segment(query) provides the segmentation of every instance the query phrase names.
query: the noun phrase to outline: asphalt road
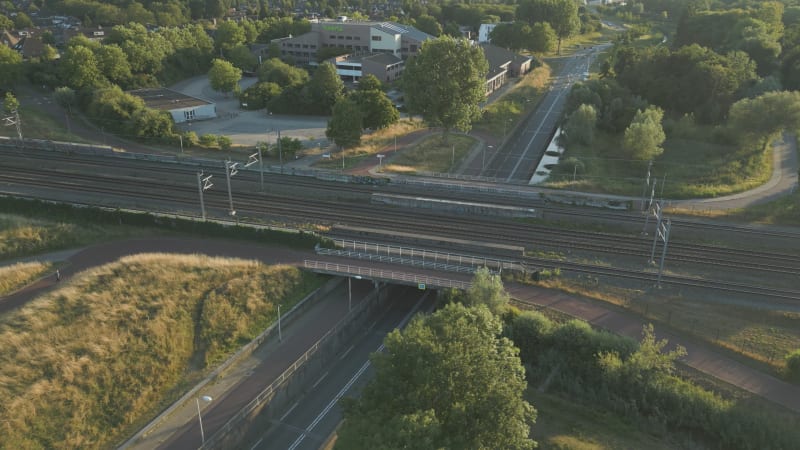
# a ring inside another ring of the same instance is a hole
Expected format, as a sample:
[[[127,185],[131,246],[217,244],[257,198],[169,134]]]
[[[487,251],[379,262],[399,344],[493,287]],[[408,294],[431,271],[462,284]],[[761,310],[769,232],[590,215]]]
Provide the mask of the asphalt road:
[[[382,310],[382,316],[363,334],[355,337],[351,346],[319,377],[305,396],[287,408],[278,421],[252,446],[250,450],[317,450],[335,430],[342,418],[342,411],[339,401],[342,396],[354,397],[359,395],[371,377],[372,371],[368,355],[382,349],[382,343],[385,335],[396,328],[402,328],[421,305],[429,304],[432,296],[426,299],[421,291],[409,287],[393,289],[387,308]]]
[[[551,88],[542,100],[535,112],[526,119],[524,124],[500,149],[486,148],[486,167],[481,171],[481,175],[501,181],[527,184],[544,152],[560,120],[569,91],[574,83],[587,78],[592,59],[606,46],[595,46],[594,48],[580,50],[566,60],[563,67],[553,82]],[[482,163],[485,158],[480,158]]]

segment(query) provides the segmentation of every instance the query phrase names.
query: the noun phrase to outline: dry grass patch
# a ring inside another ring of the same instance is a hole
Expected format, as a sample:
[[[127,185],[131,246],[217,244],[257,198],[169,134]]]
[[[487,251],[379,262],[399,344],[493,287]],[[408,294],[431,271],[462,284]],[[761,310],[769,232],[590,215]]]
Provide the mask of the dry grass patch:
[[[125,227],[107,226],[85,223],[77,223],[59,222],[29,218],[11,214],[0,214],[0,259],[8,259],[16,257],[30,255],[53,250],[73,247],[108,239],[142,234],[141,230]]]
[[[726,349],[754,362],[762,368],[781,374],[785,369],[784,355],[800,346],[800,313],[785,311],[776,311],[706,300],[698,295],[692,297],[671,295],[667,293],[650,292],[599,283],[589,278],[573,279],[563,277],[544,280],[539,285],[614,304],[644,317],[655,324],[665,324],[680,332]]]
[[[391,163],[384,166],[384,172],[408,173],[429,172],[449,172],[454,170],[464,157],[468,155],[477,141],[470,136],[459,134],[449,134],[445,137],[441,134],[436,134],[424,138],[416,144],[397,155],[393,155]]]
[[[0,296],[9,294],[29,284],[42,276],[47,272],[51,270],[52,265],[39,262],[29,262],[25,263],[19,263],[8,266],[0,267]]]
[[[362,136],[361,143],[358,147],[344,149],[345,167],[352,167],[358,164],[362,160],[366,158],[373,158],[380,153],[393,150],[396,139],[400,138],[415,131],[424,128],[424,123],[419,119],[405,118],[390,126]],[[335,153],[331,153],[331,159],[322,159],[317,161],[313,167],[330,168],[342,168],[342,152],[340,151]]]
[[[207,371],[207,364],[221,360],[276,320],[276,305],[290,306],[320,284],[315,276],[287,266],[267,266],[251,261],[194,256],[147,254],[129,257],[78,275],[55,291],[0,319],[0,399],[0,448],[104,448],[118,442],[152,416],[162,407],[180,396],[179,387],[183,380]]]
[[[517,123],[528,111],[535,109],[551,82],[552,71],[550,65],[544,64],[524,76],[512,87],[498,99],[484,108],[481,119],[473,125],[475,130],[485,132],[503,138],[509,134]]]

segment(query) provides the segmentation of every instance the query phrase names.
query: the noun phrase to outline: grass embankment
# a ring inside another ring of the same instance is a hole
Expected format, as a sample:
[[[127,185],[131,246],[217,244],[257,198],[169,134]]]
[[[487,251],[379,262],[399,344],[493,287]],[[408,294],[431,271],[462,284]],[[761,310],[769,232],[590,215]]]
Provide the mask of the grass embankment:
[[[145,231],[131,227],[110,225],[79,221],[74,222],[33,218],[10,214],[0,214],[0,260],[7,259],[74,247],[111,239],[144,235]],[[155,234],[155,230],[151,230],[150,234]]]
[[[251,261],[194,256],[150,254],[130,257],[80,274],[58,289],[0,318],[0,399],[0,448],[104,448],[114,444],[139,427],[162,408],[177,399],[185,389],[209,370],[208,365],[221,360],[262,331],[276,319],[276,306],[280,304],[286,310],[320,284],[318,278],[293,267],[267,266]]]
[[[440,133],[422,138],[419,142],[397,155],[393,155],[390,163],[384,165],[383,171],[388,172],[408,174],[437,172],[441,173],[454,171],[464,157],[468,155],[475,144],[477,140],[469,136],[460,134],[448,134],[446,138]]]
[[[25,263],[19,263],[4,267],[0,267],[0,296],[9,294],[29,284],[51,270],[52,265],[39,262],[29,262]]]
[[[387,156],[394,151],[394,145],[396,140],[408,134],[421,129],[424,125],[421,120],[410,118],[406,118],[386,128],[372,132],[372,133],[362,136],[361,143],[358,147],[348,148],[343,151],[331,152],[331,159],[321,159],[314,164],[314,167],[332,169],[342,169],[342,156],[344,153],[344,168],[347,169],[359,166],[365,159],[372,159],[376,164],[379,162],[375,155],[380,154],[386,154]]]
[[[20,106],[20,116],[22,120],[22,133],[24,138],[86,143],[90,142],[68,131],[62,122],[55,119],[45,112],[34,107],[26,106]],[[0,136],[13,137],[17,137],[17,132],[15,127],[11,126],[2,126],[0,129]],[[78,120],[70,118],[66,120]]]
[[[560,396],[540,393],[533,389],[527,389],[526,398],[537,410],[536,424],[532,428],[532,436],[542,450],[595,450],[638,449],[665,450],[678,448],[679,445],[661,437],[656,437],[644,432],[612,413],[573,402]]]
[[[669,327],[677,332],[723,348],[742,361],[780,376],[785,372],[785,355],[800,347],[800,313],[787,311],[775,311],[740,305],[706,301],[697,294],[675,294],[668,290],[646,292],[636,289],[620,287],[597,282],[593,279],[581,278],[555,277],[541,281],[539,285],[564,291],[619,306],[655,324],[657,328]]]
[[[738,147],[709,142],[708,137],[713,132],[710,128],[691,125],[685,125],[692,127],[691,137],[681,132],[669,134],[664,146],[664,153],[654,161],[651,174],[657,181],[655,196],[676,199],[714,197],[740,192],[759,186],[768,180],[771,174],[772,160],[771,146],[766,152],[757,146]],[[630,159],[622,150],[622,136],[598,132],[592,145],[571,145],[564,156],[579,159],[583,165],[583,170],[579,169],[577,179],[573,182],[573,167],[558,167],[546,184],[550,187],[622,195],[641,196],[648,162]]]

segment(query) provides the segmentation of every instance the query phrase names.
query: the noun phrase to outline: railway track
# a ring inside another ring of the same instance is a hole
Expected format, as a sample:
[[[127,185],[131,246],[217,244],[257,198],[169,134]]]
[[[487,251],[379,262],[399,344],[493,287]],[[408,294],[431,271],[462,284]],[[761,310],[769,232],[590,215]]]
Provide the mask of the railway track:
[[[441,216],[415,211],[410,222],[408,210],[345,202],[304,198],[300,201],[296,198],[261,193],[243,192],[243,187],[256,181],[255,177],[235,181],[236,208],[243,216],[256,217],[266,215],[292,221],[330,225],[341,223],[367,226],[377,229],[455,236],[467,240],[484,240],[490,235],[495,242],[527,247],[548,246],[588,252],[607,253],[640,257],[649,254],[651,242],[646,239],[602,233],[555,229],[541,225],[472,217],[448,216],[444,221]],[[15,167],[0,175],[0,184],[82,193],[107,197],[131,198],[138,202],[172,204],[187,211],[197,210],[197,188],[191,183],[197,169],[171,171],[171,177],[143,178],[137,175],[86,174],[67,171],[56,171]],[[794,255],[728,249],[711,246],[686,245],[671,243],[669,261],[682,261],[731,268],[752,270],[796,276],[800,273],[800,263]],[[664,276],[662,282],[682,285],[712,287],[716,289],[797,300],[800,294],[791,290],[772,290],[768,288],[688,277]],[[557,265],[563,270],[634,279],[652,283],[655,275],[647,272],[559,261]],[[206,192],[208,208],[223,211],[228,208],[225,191]],[[547,267],[553,265],[553,261],[540,258],[528,258],[525,263]],[[360,186],[350,186],[350,193],[367,193],[371,190]],[[303,183],[319,189],[321,183],[305,179]],[[42,172],[49,173],[46,179],[42,179]],[[339,188],[341,183],[332,183]]]

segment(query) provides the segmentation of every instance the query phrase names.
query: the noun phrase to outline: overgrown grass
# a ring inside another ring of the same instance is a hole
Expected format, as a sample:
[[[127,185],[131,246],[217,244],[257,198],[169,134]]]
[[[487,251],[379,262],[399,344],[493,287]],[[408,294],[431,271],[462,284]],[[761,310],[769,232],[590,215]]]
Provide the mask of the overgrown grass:
[[[258,262],[197,256],[148,254],[134,256],[79,274],[58,289],[0,318],[0,399],[0,448],[104,448],[116,442],[182,393],[174,389],[187,377],[206,371],[207,364],[218,361],[252,338],[276,319],[276,305],[290,306],[319,285],[319,278],[293,267],[263,265]]]
[[[45,273],[51,270],[52,265],[39,262],[28,262],[26,263],[19,263],[3,267],[0,267],[0,296],[6,295],[15,291],[25,286],[40,277]]]
[[[144,234],[143,230],[122,226],[111,226],[87,222],[70,222],[57,220],[53,221],[26,217],[10,214],[0,214],[0,260],[78,246],[105,240]]]
[[[779,225],[787,225],[800,226],[800,191],[796,191],[791,194],[771,202],[753,206],[743,209],[721,213],[731,219],[740,221]],[[692,214],[694,211],[686,211],[676,210],[676,212]]]
[[[472,127],[477,131],[484,132],[500,138],[505,138],[512,130],[520,119],[528,112],[535,109],[551,82],[552,68],[545,63],[543,66],[537,67],[523,77],[501,97],[484,108],[482,118]]]
[[[532,436],[538,443],[541,450],[595,450],[638,449],[665,450],[680,447],[670,439],[658,438],[641,431],[614,414],[573,402],[557,395],[539,393],[532,389],[527,389],[525,397],[538,411],[536,423],[532,428]]]
[[[780,376],[785,372],[784,355],[800,346],[800,313],[785,311],[774,311],[739,305],[707,301],[696,294],[690,296],[656,292],[644,292],[640,290],[596,283],[593,279],[560,277],[556,278],[543,278],[539,285],[552,288],[617,305],[643,317],[662,328],[665,324],[678,332],[726,349],[752,365]]]
[[[712,197],[744,191],[760,185],[767,181],[771,175],[772,161],[771,147],[766,151],[756,145],[740,148],[710,142],[711,129],[699,127],[700,136],[692,137],[672,137],[665,141],[663,154],[654,161],[651,174],[657,181],[656,195],[674,199]],[[554,187],[622,195],[641,196],[647,169],[647,162],[632,159],[622,151],[621,136],[598,132],[592,145],[571,145],[564,156],[578,158],[584,165],[585,169],[573,182],[573,167],[560,166],[546,185]]]
[[[415,145],[401,153],[393,156],[391,163],[385,164],[383,170],[387,172],[404,173],[435,172],[449,172],[455,169],[463,158],[468,154],[477,141],[470,136],[459,134],[449,134],[445,137],[440,134],[436,134],[424,138]]]
[[[420,119],[406,118],[388,127],[362,136],[362,143],[357,147],[344,149],[345,164],[345,168],[351,168],[357,166],[366,158],[373,158],[377,164],[378,160],[374,157],[380,153],[385,153],[393,151],[396,139],[418,130],[424,127],[423,123]],[[337,152],[331,152],[331,159],[320,159],[314,165],[314,167],[335,169],[342,169],[342,151]]]
[[[69,132],[61,122],[55,120],[48,114],[38,109],[25,106],[20,106],[20,114],[22,121],[22,131],[23,137],[27,138],[84,143],[90,142],[80,137]],[[17,136],[16,128],[12,126],[0,126],[0,136],[13,137]],[[67,120],[78,120],[71,118]]]

